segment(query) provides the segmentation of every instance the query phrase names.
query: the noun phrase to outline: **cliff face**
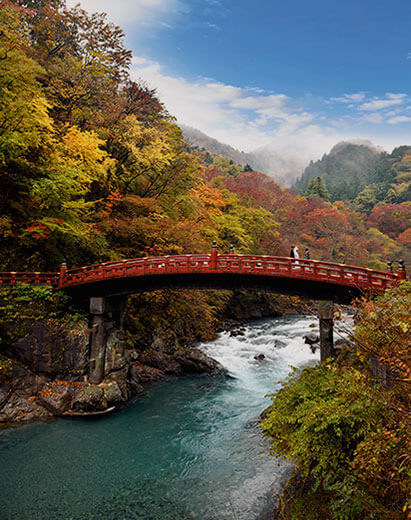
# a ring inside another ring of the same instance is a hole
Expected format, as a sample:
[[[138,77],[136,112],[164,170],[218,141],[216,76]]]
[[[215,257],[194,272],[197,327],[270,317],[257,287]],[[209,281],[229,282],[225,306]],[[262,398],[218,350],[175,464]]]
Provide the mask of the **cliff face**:
[[[114,328],[108,331],[106,351],[105,376],[101,384],[93,385],[87,383],[89,347],[89,330],[85,323],[68,325],[52,323],[47,320],[31,320],[26,326],[26,334],[11,344],[2,348],[3,368],[0,381],[0,427],[35,420],[47,420],[54,416],[103,413],[125,403],[134,396],[142,392],[147,383],[172,375],[199,374],[216,374],[225,372],[223,367],[197,349],[177,349],[172,355],[151,348],[137,352],[124,331]]]

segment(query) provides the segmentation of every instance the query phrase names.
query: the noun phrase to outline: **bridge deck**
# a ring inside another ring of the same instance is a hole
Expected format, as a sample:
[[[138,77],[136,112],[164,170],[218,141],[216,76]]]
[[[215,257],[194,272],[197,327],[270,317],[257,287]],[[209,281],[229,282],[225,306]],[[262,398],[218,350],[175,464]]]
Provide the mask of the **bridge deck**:
[[[127,279],[167,275],[209,274],[214,275],[218,274],[241,275],[242,280],[247,275],[264,278],[271,277],[320,282],[341,287],[354,288],[358,290],[382,292],[394,285],[399,278],[397,274],[348,265],[312,260],[252,255],[220,254],[213,250],[210,254],[202,254],[147,257],[93,265],[69,270],[62,268],[60,272],[42,273],[10,272],[0,274],[0,286],[19,282],[35,284],[49,284],[61,289],[67,289],[83,286],[84,287],[111,280]]]

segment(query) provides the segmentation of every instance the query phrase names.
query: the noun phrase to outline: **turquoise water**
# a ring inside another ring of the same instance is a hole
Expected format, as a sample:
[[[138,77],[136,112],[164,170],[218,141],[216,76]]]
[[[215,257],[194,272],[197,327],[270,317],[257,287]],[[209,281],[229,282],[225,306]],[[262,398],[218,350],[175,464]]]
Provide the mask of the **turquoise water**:
[[[314,320],[309,317],[295,316],[256,322],[248,325],[244,336],[231,337],[225,332],[215,341],[199,346],[229,369],[230,376],[204,377],[169,380],[155,385],[142,397],[119,412],[93,420],[62,419],[46,424],[39,423],[0,432],[0,520],[58,520],[126,519],[153,520],[255,520],[267,505],[285,468],[285,464],[265,454],[266,445],[256,424],[256,417],[270,401],[264,397],[289,372],[289,365],[297,366],[315,362],[319,354],[313,354],[301,338]],[[276,349],[273,345],[278,338],[286,344],[285,348]],[[263,353],[267,359],[261,362],[254,360],[254,355]]]

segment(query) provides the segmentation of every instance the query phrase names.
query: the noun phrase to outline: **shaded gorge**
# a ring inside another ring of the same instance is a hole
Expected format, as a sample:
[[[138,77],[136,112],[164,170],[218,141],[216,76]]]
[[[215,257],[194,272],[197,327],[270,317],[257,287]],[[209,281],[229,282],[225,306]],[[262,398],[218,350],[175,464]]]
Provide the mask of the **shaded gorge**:
[[[94,519],[185,520],[255,520],[269,507],[275,493],[279,491],[279,481],[287,466],[266,453],[266,445],[257,423],[258,414],[271,402],[264,396],[276,388],[276,383],[286,377],[290,365],[299,366],[316,362],[320,352],[313,353],[301,338],[315,321],[312,317],[288,316],[252,322],[246,325],[242,335],[233,336],[225,331],[215,341],[200,345],[201,349],[222,363],[229,370],[229,376],[181,378],[155,384],[140,398],[121,411],[108,416],[91,419],[59,419],[47,424],[38,423],[0,432],[0,520],[41,519],[90,520]],[[260,362],[253,358],[259,353],[265,356]]]

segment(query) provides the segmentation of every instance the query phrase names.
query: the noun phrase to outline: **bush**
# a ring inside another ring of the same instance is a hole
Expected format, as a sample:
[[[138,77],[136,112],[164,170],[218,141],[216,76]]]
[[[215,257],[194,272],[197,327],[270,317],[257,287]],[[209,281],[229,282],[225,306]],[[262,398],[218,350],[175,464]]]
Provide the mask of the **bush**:
[[[315,520],[325,519],[346,520],[359,519],[363,520],[406,519],[410,511],[409,493],[411,470],[409,451],[409,394],[406,390],[409,383],[409,333],[410,283],[403,283],[376,300],[359,304],[358,323],[354,336],[357,354],[348,361],[328,361],[313,368],[294,370],[280,390],[272,396],[272,404],[267,411],[262,427],[271,444],[271,453],[278,453],[297,462],[297,471],[294,483],[309,482],[309,489],[304,493],[295,493],[285,518]],[[369,361],[372,356],[394,374],[389,387],[384,386],[371,374]]]

